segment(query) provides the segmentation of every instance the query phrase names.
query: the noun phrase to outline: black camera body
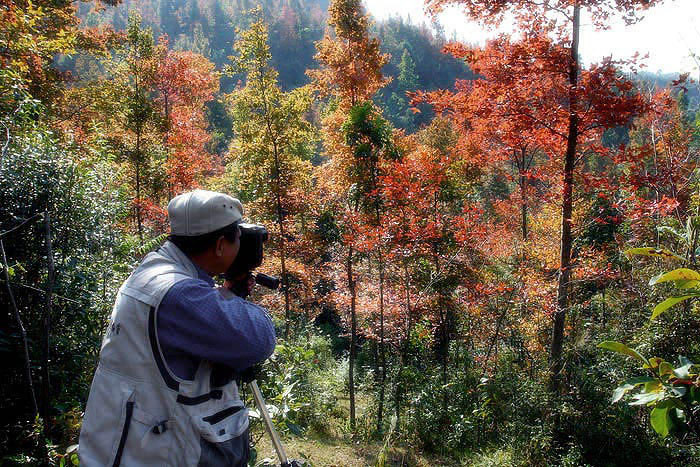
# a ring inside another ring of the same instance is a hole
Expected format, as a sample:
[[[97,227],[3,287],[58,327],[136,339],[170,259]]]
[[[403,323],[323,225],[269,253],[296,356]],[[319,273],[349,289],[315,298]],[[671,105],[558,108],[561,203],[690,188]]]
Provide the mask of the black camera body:
[[[251,272],[262,264],[263,260],[263,245],[268,239],[268,234],[267,230],[264,226],[256,224],[243,223],[239,224],[240,232],[240,246],[238,254],[236,258],[224,275],[225,279],[230,280],[235,280],[240,277]],[[261,285],[271,289],[277,289],[279,286],[279,279],[259,272],[255,277],[256,282]]]

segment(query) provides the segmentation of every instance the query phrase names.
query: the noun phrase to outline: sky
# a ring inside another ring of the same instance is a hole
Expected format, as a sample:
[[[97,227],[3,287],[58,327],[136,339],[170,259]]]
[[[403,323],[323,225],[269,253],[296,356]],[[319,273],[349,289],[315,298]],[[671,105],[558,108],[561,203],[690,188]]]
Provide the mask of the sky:
[[[627,26],[621,21],[612,24],[612,29],[605,31],[595,31],[589,22],[583,18],[581,36],[581,56],[585,63],[596,62],[606,56],[621,59],[630,58],[637,52],[650,55],[644,62],[648,71],[669,73],[680,72],[690,72],[694,76],[698,76],[697,65],[691,57],[691,51],[700,54],[700,0],[667,0],[662,4],[654,7],[647,11],[643,20],[635,25]],[[430,23],[427,16],[423,11],[424,0],[363,0],[370,14],[379,20],[398,16],[409,17],[413,23]],[[497,34],[480,28],[477,24],[468,22],[459,10],[453,9],[442,14],[439,19],[449,39],[454,35],[460,40],[470,43],[483,44],[484,40]]]

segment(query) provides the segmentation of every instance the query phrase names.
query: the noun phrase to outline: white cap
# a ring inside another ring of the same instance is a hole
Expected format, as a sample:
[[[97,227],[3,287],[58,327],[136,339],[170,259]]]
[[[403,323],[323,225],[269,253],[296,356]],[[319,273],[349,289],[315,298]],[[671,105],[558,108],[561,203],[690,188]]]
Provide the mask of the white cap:
[[[187,236],[196,236],[212,232],[227,226],[242,219],[243,208],[239,200],[222,193],[200,190],[196,190],[176,196],[168,203],[168,215],[170,223],[170,230],[172,235]]]

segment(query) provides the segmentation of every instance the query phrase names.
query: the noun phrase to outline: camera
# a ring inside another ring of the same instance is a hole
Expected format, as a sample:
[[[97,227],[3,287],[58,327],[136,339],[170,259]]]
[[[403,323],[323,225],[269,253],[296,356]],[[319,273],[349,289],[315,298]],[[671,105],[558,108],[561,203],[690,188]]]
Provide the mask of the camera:
[[[240,234],[240,246],[238,254],[236,258],[224,275],[225,279],[230,280],[235,280],[243,275],[251,272],[262,264],[263,260],[263,244],[268,240],[268,234],[267,230],[264,226],[256,224],[243,223],[239,224]],[[278,278],[261,273],[257,273],[254,277],[258,284],[273,290],[278,288],[280,282]]]

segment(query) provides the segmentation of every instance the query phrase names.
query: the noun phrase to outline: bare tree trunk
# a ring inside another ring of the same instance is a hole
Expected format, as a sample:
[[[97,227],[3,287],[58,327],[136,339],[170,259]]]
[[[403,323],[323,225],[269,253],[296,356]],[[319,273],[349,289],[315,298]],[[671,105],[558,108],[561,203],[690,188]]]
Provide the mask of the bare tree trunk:
[[[348,383],[349,387],[350,409],[350,421],[351,429],[354,430],[356,425],[355,393],[354,382],[354,367],[356,356],[356,296],[355,283],[353,275],[353,249],[351,245],[348,250],[346,267],[348,286],[351,297],[351,304],[350,308],[351,316],[351,335],[350,344],[349,367],[349,379]]]
[[[31,362],[28,347],[27,333],[25,328],[11,288],[9,272],[9,267],[2,239],[0,237],[0,253],[2,254],[3,268],[8,295],[12,306],[15,319],[19,329],[23,345],[25,364],[26,376],[33,407],[33,420],[39,412],[38,405],[31,372]]]
[[[42,356],[43,360],[42,365],[43,374],[42,397],[42,417],[44,421],[44,435],[48,440],[50,417],[50,401],[51,397],[50,384],[50,347],[51,321],[53,305],[53,292],[55,280],[55,272],[51,234],[51,220],[49,211],[47,210],[44,217],[45,223],[45,240],[47,260],[47,278],[44,313],[43,311],[43,319]]]
[[[568,289],[571,275],[572,228],[573,178],[578,134],[577,93],[576,89],[578,82],[578,56],[580,17],[580,6],[578,1],[574,2],[573,33],[569,73],[570,86],[569,95],[569,107],[570,113],[566,155],[565,156],[564,170],[561,231],[560,267],[557,294],[557,306],[554,316],[550,352],[550,376],[549,387],[552,392],[558,392],[563,367],[562,353],[566,313],[569,305]]]
[[[395,413],[398,424],[400,419],[403,391],[403,384],[401,372],[408,358],[408,349],[410,338],[410,333],[412,329],[410,291],[410,279],[408,271],[408,266],[405,259],[403,265],[404,273],[405,304],[406,308],[406,334],[401,345],[399,367],[399,375],[397,379],[395,391]]]
[[[267,135],[270,139],[273,145],[273,153],[275,173],[273,175],[276,184],[275,195],[277,218],[280,234],[280,258],[282,273],[282,283],[285,302],[285,339],[289,339],[289,331],[291,319],[290,296],[288,277],[286,265],[286,235],[284,223],[284,213],[282,205],[281,190],[280,149],[278,143],[277,135],[273,131],[270,113],[270,105],[267,100],[264,83],[264,74],[261,68],[259,71],[259,77],[262,95]]]
[[[291,321],[290,298],[289,284],[286,263],[286,233],[284,223],[284,215],[280,191],[280,186],[279,159],[276,144],[275,144],[274,154],[277,188],[275,195],[276,199],[277,214],[280,233],[280,257],[282,273],[282,282],[284,295],[285,313],[285,339],[289,339],[289,330]]]
[[[520,177],[521,203],[521,231],[523,243],[527,241],[528,233],[527,210],[527,195],[528,181],[524,171],[529,168],[526,165],[526,149],[524,146],[521,150]],[[524,257],[524,247],[523,249],[523,259]]]
[[[143,243],[143,232],[142,223],[141,200],[141,182],[140,161],[136,161],[136,210],[137,226],[137,230],[141,245]]]
[[[439,287],[438,294],[439,330],[440,335],[439,350],[442,369],[443,398],[442,405],[443,419],[447,422],[448,394],[447,386],[448,382],[449,335],[448,327],[450,319],[448,319],[449,311],[445,309],[443,293],[442,287]],[[441,269],[439,245],[436,241],[433,245],[433,259],[436,277],[440,277],[442,273]],[[436,192],[433,199],[434,220],[437,224],[439,220],[439,196]]]
[[[165,157],[166,173],[168,168],[170,159],[169,146],[168,148],[170,129],[171,129],[170,114],[170,107],[169,96],[167,92],[163,92],[164,105],[165,119],[165,131],[163,137],[163,145],[165,152]],[[168,200],[173,199],[173,189],[170,177],[166,177],[167,179],[167,184]]]
[[[380,434],[383,430],[383,413],[385,393],[386,371],[387,373],[386,362],[384,324],[384,262],[381,247],[379,251],[379,269],[380,285],[379,289],[380,299],[379,303],[380,319],[380,345],[380,381],[379,402],[378,411],[378,431]]]
[[[379,306],[380,328],[380,340],[379,344],[380,362],[380,380],[379,399],[377,423],[377,431],[382,434],[383,428],[383,415],[385,391],[386,371],[385,337],[384,332],[384,290],[385,270],[384,259],[382,249],[381,238],[377,248],[379,275]],[[381,228],[381,215],[378,200],[375,200],[375,210],[377,229]],[[376,177],[373,177],[373,188],[376,189]]]

